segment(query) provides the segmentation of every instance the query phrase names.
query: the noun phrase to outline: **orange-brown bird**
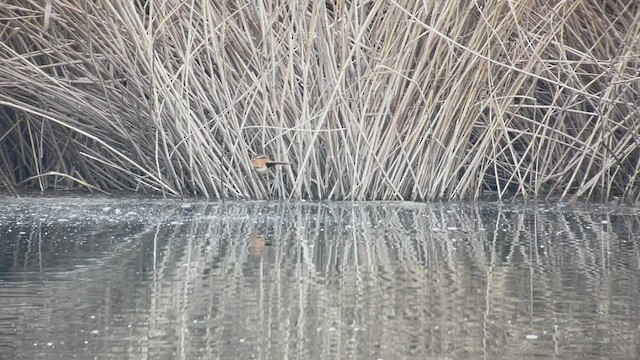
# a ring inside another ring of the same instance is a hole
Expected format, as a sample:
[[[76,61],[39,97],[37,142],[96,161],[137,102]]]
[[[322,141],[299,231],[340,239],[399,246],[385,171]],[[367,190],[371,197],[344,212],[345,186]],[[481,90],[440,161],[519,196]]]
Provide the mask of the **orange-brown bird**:
[[[256,155],[252,157],[251,162],[254,168],[258,173],[262,174],[266,174],[271,167],[278,165],[289,165],[289,162],[276,161],[272,161],[267,155],[261,154],[260,155]]]

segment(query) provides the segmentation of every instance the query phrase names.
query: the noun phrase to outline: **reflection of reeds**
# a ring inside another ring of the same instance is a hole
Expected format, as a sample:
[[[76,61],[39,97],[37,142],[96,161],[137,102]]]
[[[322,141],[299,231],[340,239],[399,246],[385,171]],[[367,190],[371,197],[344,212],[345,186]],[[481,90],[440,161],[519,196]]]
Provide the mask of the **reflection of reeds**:
[[[47,1],[42,3],[8,0],[0,4],[0,124],[0,187],[12,189],[19,184],[41,189],[79,186],[109,190],[145,190],[175,195],[194,194],[212,197],[265,197],[266,185],[251,172],[250,155],[264,152],[297,165],[276,172],[273,197],[352,199],[398,199],[477,198],[488,192],[501,197],[516,194],[529,198],[543,195],[605,199],[617,196],[633,202],[640,199],[639,105],[638,101],[640,64],[638,3],[626,0],[558,2],[451,1],[325,1],[291,4],[286,2],[164,1]]]
[[[584,346],[594,352],[598,345],[585,344],[582,333],[596,322],[611,337],[628,338],[636,332],[634,322],[620,314],[639,305],[637,299],[626,295],[632,290],[612,285],[629,277],[637,280],[637,246],[633,253],[616,253],[640,222],[637,215],[617,216],[600,212],[563,212],[552,209],[522,209],[496,206],[455,205],[431,205],[406,207],[390,204],[232,204],[211,208],[210,222],[202,221],[176,233],[195,235],[187,250],[173,249],[183,255],[163,264],[153,296],[158,307],[150,313],[182,313],[185,328],[193,328],[188,319],[206,316],[208,333],[187,346],[229,356],[246,356],[257,352],[276,358],[343,358],[363,356],[369,358],[432,354],[451,358],[522,354],[540,348],[545,355],[550,347]],[[252,233],[267,234],[273,245],[263,257],[252,256]],[[533,333],[541,337],[535,344],[526,344],[525,336]],[[625,347],[608,349],[624,356],[633,350]],[[182,289],[162,285],[176,282],[184,285]],[[611,224],[603,232],[602,219],[608,219]],[[599,309],[596,319],[590,311]]]
[[[214,354],[224,358],[249,358],[251,354],[274,358],[403,358],[431,356],[438,358],[515,357],[538,352],[546,357],[554,351],[561,357],[569,348],[621,358],[632,358],[632,346],[607,346],[595,337],[594,329],[612,339],[635,339],[638,303],[638,213],[601,209],[571,209],[467,204],[315,203],[236,202],[214,203],[144,202],[139,209],[134,204],[110,201],[90,207],[38,200],[38,209],[19,219],[25,225],[29,217],[40,223],[23,236],[33,242],[44,239],[59,246],[57,253],[85,255],[78,243],[101,244],[102,259],[80,270],[65,272],[66,282],[41,283],[37,313],[24,314],[25,322],[13,320],[27,343],[43,338],[54,340],[59,348],[77,349],[87,337],[80,325],[93,315],[91,326],[100,329],[100,335],[91,337],[90,353],[126,346],[131,352],[158,356],[170,346],[190,359]],[[52,241],[70,233],[64,224],[56,231],[53,207],[77,210],[88,231],[69,241]],[[52,252],[40,254],[42,276],[46,279]],[[133,234],[120,233],[128,240],[104,241],[125,228],[134,229]],[[533,344],[524,338],[531,333],[540,336]],[[269,243],[267,250],[256,255],[256,248]],[[57,342],[65,336],[71,336],[64,345]],[[12,259],[26,258],[17,252]]]

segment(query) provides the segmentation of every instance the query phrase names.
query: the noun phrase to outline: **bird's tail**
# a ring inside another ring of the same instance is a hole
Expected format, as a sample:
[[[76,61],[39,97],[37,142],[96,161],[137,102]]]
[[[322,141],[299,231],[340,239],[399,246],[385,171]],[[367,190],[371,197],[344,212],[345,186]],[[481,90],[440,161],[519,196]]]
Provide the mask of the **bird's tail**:
[[[267,167],[270,167],[278,165],[290,165],[290,163],[281,161],[271,161],[266,164]]]

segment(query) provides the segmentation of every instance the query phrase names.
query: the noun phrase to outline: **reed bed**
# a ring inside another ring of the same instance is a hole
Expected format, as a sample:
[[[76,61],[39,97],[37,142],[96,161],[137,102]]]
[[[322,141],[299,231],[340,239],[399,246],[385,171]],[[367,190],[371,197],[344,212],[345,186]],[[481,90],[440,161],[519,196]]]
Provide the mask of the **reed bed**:
[[[7,0],[0,7],[0,187],[14,192],[23,187],[42,190],[80,188],[107,192],[132,191],[218,198],[304,198],[369,200],[382,199],[421,200],[519,196],[533,198],[639,202],[640,190],[640,4],[632,1],[438,1],[393,0],[381,1],[155,1]],[[252,171],[249,157],[262,152],[293,165],[261,177]]]

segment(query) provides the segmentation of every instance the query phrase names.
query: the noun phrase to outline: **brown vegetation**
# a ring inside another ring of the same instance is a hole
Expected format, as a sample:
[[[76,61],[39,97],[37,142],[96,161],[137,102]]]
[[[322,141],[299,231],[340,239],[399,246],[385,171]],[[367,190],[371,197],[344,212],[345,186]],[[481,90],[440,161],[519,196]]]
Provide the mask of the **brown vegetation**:
[[[17,188],[60,189],[79,187],[109,191],[161,192],[170,196],[199,195],[216,198],[275,197],[348,199],[398,199],[413,200],[479,198],[486,192],[532,198],[547,196],[604,201],[613,198],[640,202],[640,5],[634,1],[417,1],[409,0],[363,1],[144,1],[8,0],[0,4],[0,187],[13,191]],[[250,157],[259,152],[295,165],[275,171],[266,179],[252,172]]]

